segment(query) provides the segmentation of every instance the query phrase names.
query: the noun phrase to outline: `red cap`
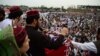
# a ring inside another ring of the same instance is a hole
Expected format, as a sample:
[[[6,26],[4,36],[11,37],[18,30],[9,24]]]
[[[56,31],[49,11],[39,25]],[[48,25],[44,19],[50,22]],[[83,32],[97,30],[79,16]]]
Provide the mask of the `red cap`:
[[[17,26],[19,27],[14,28],[14,33],[16,41],[18,46],[21,47],[23,44],[25,40],[26,34],[27,36],[25,29],[21,27]]]
[[[27,12],[27,17],[30,16],[34,16],[39,14],[39,11],[35,10],[31,10]]]
[[[10,9],[10,11],[11,13],[19,11],[21,11],[20,7],[18,6],[12,6]]]

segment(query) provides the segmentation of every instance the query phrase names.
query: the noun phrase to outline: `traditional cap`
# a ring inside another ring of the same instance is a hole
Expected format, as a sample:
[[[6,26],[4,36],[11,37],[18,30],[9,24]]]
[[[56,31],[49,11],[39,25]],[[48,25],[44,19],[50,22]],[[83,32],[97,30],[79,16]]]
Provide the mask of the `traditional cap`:
[[[12,6],[10,9],[10,11],[11,13],[19,11],[22,11],[19,6]]]
[[[35,10],[32,10],[27,12],[27,17],[30,16],[32,16],[39,15],[39,11]]]
[[[11,7],[10,8],[10,12],[8,18],[10,19],[14,19],[21,16],[23,13],[19,6],[13,6]]]
[[[40,18],[39,13],[39,11],[35,10],[31,10],[27,12],[26,15],[26,22],[27,24],[31,24],[33,22],[33,18],[34,19],[38,20]]]

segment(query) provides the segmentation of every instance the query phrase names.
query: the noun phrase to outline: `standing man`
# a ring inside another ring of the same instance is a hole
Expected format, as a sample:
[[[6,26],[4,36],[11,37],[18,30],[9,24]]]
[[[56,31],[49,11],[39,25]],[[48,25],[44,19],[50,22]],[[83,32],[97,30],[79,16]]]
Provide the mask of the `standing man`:
[[[30,48],[28,52],[29,54],[30,52],[32,56],[45,56],[45,48],[54,49],[56,49],[61,46],[63,41],[64,41],[64,37],[65,33],[64,32],[61,36],[60,34],[59,37],[55,42],[51,42],[51,41],[47,39],[49,37],[46,37],[41,33],[38,31],[39,25],[39,21],[40,15],[39,17],[39,12],[35,10],[36,11],[28,11],[26,15],[27,16],[26,21],[27,24],[26,29],[27,32],[30,40]]]
[[[14,26],[17,26],[19,21],[21,17],[20,17],[23,13],[19,6],[12,6],[11,8],[10,6],[10,10],[9,8],[10,12],[8,16],[9,17],[5,19],[5,13],[4,12],[2,9],[2,18],[0,18],[5,20],[3,20],[1,21],[0,24],[0,28],[2,29],[8,26],[8,25],[16,27]]]
[[[10,12],[7,20],[5,21],[9,20],[7,21],[11,21],[13,26],[18,26],[20,24],[18,24],[21,18],[21,16],[23,13],[23,12],[19,6],[13,6],[11,7],[10,8]]]

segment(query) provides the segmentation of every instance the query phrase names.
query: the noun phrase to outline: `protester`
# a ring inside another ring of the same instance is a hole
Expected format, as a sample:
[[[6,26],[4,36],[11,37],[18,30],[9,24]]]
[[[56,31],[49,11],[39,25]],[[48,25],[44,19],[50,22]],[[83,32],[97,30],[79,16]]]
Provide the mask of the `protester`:
[[[56,49],[61,46],[64,40],[64,33],[65,35],[64,31],[61,36],[60,34],[59,37],[55,42],[53,42],[48,39],[50,37],[45,37],[43,34],[38,31],[39,25],[39,20],[40,16],[39,15],[39,11],[37,11],[33,10],[34,11],[30,10],[32,11],[28,11],[27,13],[26,24],[27,22],[26,28],[30,41],[30,46],[29,53],[30,53],[34,56],[45,56],[45,48],[54,49]]]
[[[19,50],[21,54],[21,56],[27,56],[26,52],[28,51],[29,47],[29,41],[30,41],[26,32],[24,28],[20,27],[15,27],[17,28],[12,28],[14,29],[14,33],[15,37]]]
[[[0,30],[0,56],[20,56],[19,49],[16,43],[15,37],[14,36],[13,29],[11,25],[9,25],[4,28]]]
[[[19,24],[17,23],[20,21],[20,17],[22,14],[23,13],[19,6],[12,6],[11,8],[10,6],[10,10],[9,8],[10,12],[8,16],[8,18],[7,18],[2,21],[3,23],[2,29],[3,28],[4,28],[9,25],[11,25],[13,27]]]

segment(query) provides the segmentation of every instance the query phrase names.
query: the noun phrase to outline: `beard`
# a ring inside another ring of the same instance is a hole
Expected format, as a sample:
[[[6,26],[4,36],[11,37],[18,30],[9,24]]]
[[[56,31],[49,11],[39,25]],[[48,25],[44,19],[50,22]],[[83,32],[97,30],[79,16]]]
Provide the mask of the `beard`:
[[[39,28],[40,27],[38,21],[35,27],[35,30],[38,30]]]

